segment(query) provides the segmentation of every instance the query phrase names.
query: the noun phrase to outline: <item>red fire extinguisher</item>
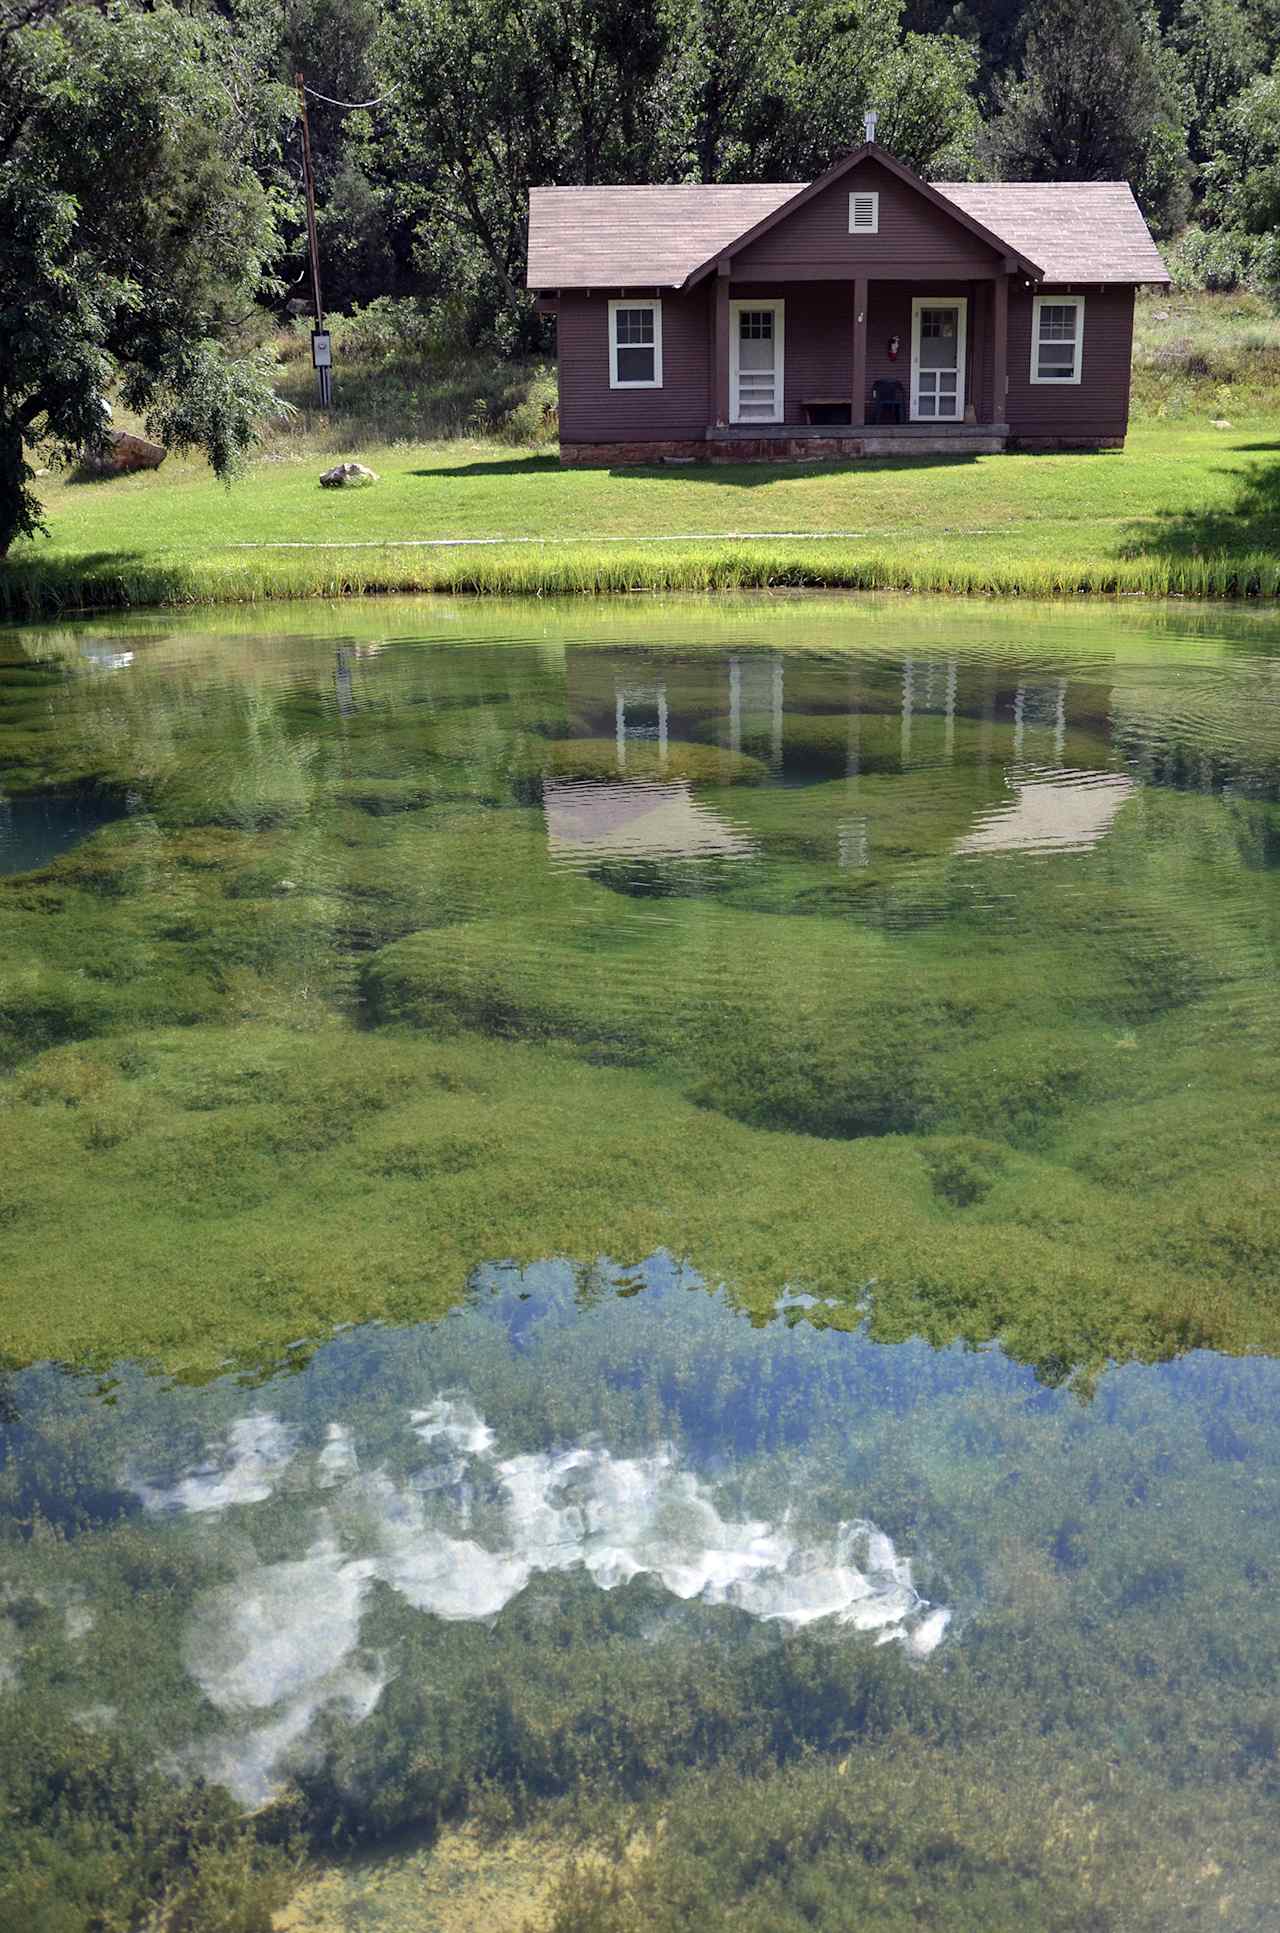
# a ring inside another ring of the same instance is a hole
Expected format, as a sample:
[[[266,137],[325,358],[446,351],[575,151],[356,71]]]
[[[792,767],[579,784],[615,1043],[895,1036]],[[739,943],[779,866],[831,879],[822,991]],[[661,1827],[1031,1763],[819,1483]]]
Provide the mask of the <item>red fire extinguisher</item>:
[[[895,362],[898,358],[900,346],[900,339],[899,335],[895,334],[889,338],[888,345],[888,357],[891,362]]]

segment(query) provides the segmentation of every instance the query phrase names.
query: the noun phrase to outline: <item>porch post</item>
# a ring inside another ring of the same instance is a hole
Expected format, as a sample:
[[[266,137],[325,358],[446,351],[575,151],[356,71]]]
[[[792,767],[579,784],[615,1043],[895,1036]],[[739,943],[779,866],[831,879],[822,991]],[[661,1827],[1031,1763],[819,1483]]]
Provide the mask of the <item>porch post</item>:
[[[854,282],[854,306],[852,379],[851,425],[864,425],[866,420],[867,316],[869,283],[867,276],[856,276]]]
[[[1002,271],[996,275],[993,287],[994,301],[993,334],[993,421],[1000,423],[1007,422],[1008,360],[1008,274]]]
[[[730,272],[728,263],[721,263],[718,268],[715,284],[714,343],[714,422],[716,426],[728,426],[730,416]]]

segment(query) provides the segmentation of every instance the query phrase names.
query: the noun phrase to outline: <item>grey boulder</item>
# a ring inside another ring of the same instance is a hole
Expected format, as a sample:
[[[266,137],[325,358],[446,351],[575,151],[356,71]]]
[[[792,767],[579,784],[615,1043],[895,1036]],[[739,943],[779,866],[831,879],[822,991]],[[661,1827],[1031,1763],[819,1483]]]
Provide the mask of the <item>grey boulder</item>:
[[[356,488],[370,486],[378,480],[377,474],[370,469],[356,462],[341,463],[321,474],[320,481],[321,487],[333,489],[338,488]]]

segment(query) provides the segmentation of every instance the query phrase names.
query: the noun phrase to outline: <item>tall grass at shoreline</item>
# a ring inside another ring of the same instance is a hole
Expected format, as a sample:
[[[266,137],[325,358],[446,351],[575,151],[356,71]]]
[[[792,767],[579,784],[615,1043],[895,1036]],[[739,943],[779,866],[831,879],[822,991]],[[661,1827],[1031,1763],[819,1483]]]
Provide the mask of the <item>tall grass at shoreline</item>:
[[[1055,562],[986,555],[925,559],[885,547],[862,549],[845,541],[780,540],[748,543],[682,542],[646,546],[554,545],[478,550],[472,547],[425,551],[391,543],[374,551],[220,554],[197,560],[23,559],[0,576],[0,617],[16,621],[93,609],[258,603],[285,598],[340,598],[413,593],[556,596],[723,590],[825,589],[1040,598],[1075,596],[1274,600],[1280,597],[1280,555],[1273,551]]]

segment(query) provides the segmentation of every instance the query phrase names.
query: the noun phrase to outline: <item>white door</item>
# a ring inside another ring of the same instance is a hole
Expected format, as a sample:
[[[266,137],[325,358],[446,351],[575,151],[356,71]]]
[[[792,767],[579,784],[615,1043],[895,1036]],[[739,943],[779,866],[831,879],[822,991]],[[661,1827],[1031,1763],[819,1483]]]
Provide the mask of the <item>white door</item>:
[[[731,398],[730,421],[737,424],[782,422],[784,413],[784,303],[742,301],[731,302],[730,365]]]
[[[913,298],[911,384],[911,420],[924,422],[963,420],[965,406],[965,363],[968,301],[964,298]]]

